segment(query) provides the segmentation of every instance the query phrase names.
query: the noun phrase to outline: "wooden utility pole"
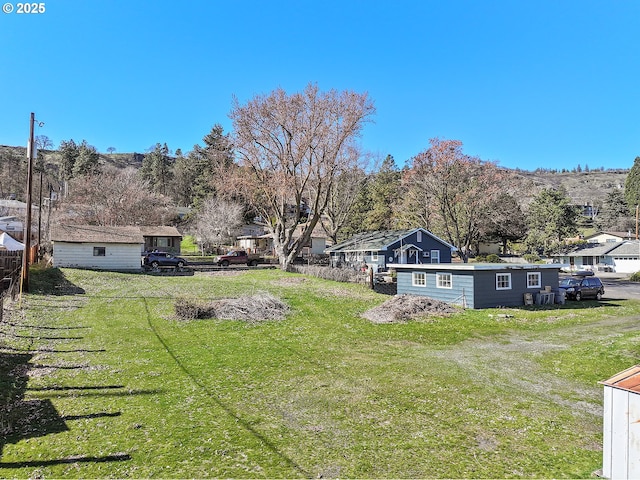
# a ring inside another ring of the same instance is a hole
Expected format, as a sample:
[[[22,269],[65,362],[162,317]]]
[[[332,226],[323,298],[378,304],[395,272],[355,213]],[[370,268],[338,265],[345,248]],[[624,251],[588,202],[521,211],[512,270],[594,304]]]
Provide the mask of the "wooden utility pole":
[[[31,244],[31,234],[32,212],[31,208],[32,198],[32,179],[33,159],[35,147],[34,140],[34,132],[35,114],[32,112],[30,116],[30,134],[27,149],[28,163],[27,186],[27,196],[26,203],[27,205],[26,220],[24,232],[24,249],[22,263],[21,291],[25,292],[29,292],[29,271]]]

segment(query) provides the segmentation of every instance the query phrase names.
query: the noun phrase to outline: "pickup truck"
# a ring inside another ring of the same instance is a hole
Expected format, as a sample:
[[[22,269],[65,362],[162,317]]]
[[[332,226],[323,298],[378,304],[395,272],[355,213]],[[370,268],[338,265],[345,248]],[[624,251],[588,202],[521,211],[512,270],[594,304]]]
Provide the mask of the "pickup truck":
[[[228,266],[232,264],[245,264],[249,266],[255,266],[264,260],[262,258],[256,255],[249,255],[246,251],[242,250],[233,250],[224,255],[220,255],[217,260],[217,265],[224,267]]]

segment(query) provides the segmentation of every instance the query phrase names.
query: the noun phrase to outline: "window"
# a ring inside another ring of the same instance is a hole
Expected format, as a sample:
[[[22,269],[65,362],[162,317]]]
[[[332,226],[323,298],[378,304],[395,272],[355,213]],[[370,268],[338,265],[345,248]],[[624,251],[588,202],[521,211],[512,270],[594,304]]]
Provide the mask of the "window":
[[[417,233],[416,237],[417,241],[418,242],[422,242],[422,231],[418,230]]]
[[[431,250],[431,263],[440,263],[440,251],[438,250]]]
[[[541,273],[539,272],[527,272],[527,288],[540,288],[541,286]]]
[[[423,287],[426,286],[426,274],[423,272],[412,272],[412,285],[415,286],[419,286]]]
[[[93,256],[105,256],[106,252],[106,247],[94,247],[93,250]]]
[[[436,273],[436,287],[439,288],[447,288],[451,289],[452,287],[452,274],[450,273]]]
[[[371,254],[371,261],[377,262],[378,260],[378,252],[376,251],[372,251]]]
[[[509,273],[497,273],[496,276],[496,290],[510,290],[511,288],[511,274]]]

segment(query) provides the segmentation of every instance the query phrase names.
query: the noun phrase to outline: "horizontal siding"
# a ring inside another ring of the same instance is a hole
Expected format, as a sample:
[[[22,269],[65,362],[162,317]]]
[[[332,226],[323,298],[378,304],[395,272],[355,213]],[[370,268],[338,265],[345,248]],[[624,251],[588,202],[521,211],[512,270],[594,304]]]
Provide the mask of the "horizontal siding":
[[[53,265],[56,267],[79,268],[86,268],[102,270],[141,270],[141,254],[142,244],[116,244],[94,243],[76,243],[54,242],[53,249]],[[93,251],[94,247],[105,247],[105,256],[94,256]]]
[[[473,291],[474,287],[473,282],[473,276],[466,272],[462,274],[456,273],[453,274],[452,285],[451,289],[436,287],[436,272],[426,272],[426,286],[412,286],[412,272],[407,270],[398,271],[397,278],[398,294],[406,294],[423,296],[453,304],[461,305],[465,304],[469,308],[475,308]]]

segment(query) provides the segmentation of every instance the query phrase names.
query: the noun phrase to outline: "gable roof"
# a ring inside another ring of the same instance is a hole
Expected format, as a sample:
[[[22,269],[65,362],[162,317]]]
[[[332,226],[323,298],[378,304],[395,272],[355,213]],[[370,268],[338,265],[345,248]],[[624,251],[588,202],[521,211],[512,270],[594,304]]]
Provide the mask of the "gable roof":
[[[639,248],[638,241],[622,241],[624,242],[619,242],[603,244],[592,244],[580,245],[557,254],[552,255],[553,257],[574,256],[602,256],[611,254],[622,255],[637,255],[639,252]]]
[[[150,236],[161,237],[183,237],[176,227],[170,226],[140,226],[139,229],[142,235],[146,237],[152,237]]]
[[[143,244],[144,240],[139,227],[131,226],[112,227],[87,225],[64,225],[60,224],[52,227],[51,238],[52,242],[85,243],[110,243],[133,244]]]
[[[325,250],[327,253],[338,252],[378,251],[386,249],[394,243],[407,237],[417,231],[421,231],[452,250],[456,250],[456,248],[423,228],[416,228],[414,229],[378,231],[357,234],[348,240],[339,243]]]

